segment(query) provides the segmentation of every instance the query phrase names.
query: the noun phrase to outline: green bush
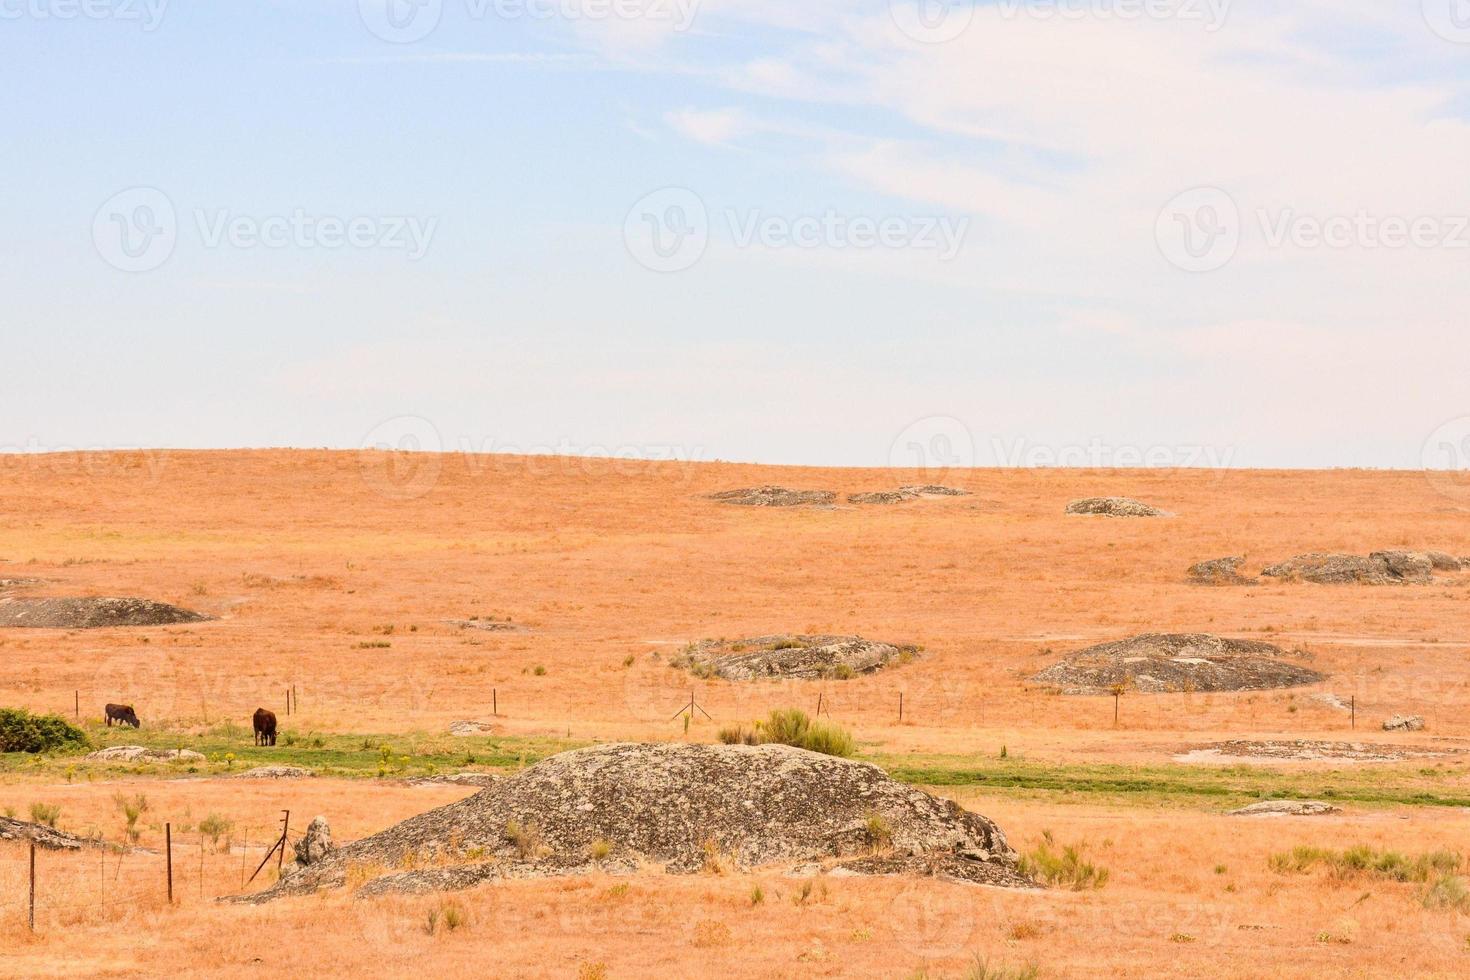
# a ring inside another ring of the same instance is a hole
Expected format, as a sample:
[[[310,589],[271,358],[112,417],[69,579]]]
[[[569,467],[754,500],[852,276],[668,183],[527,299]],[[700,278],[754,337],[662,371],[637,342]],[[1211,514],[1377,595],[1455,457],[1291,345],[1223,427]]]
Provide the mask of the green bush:
[[[722,728],[717,735],[724,744],[785,744],[819,753],[848,758],[856,753],[856,744],[851,734],[833,724],[813,721],[800,709],[779,709],[771,712],[766,720],[756,722],[753,729],[737,726]]]
[[[23,709],[0,709],[0,752],[23,752],[34,753],[78,750],[88,746],[88,739],[82,731],[58,716],[50,715],[34,715]]]
[[[1108,881],[1110,876],[1109,870],[1082,859],[1080,849],[1075,846],[1058,847],[1050,830],[1043,832],[1043,840],[1035,850],[1023,856],[1020,863],[1022,872],[1047,884],[1065,886],[1077,891],[1103,888]]]

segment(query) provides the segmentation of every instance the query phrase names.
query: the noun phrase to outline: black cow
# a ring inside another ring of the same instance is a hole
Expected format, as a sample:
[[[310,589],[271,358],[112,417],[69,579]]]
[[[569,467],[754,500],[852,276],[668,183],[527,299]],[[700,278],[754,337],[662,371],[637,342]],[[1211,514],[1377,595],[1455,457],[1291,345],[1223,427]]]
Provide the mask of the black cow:
[[[276,745],[276,738],[277,720],[274,713],[263,708],[259,708],[253,715],[253,725],[255,737],[255,744],[259,746],[268,745],[272,746]]]
[[[109,729],[115,723],[121,726],[126,725],[136,728],[140,728],[140,722],[132,706],[108,703],[105,707],[106,722]]]

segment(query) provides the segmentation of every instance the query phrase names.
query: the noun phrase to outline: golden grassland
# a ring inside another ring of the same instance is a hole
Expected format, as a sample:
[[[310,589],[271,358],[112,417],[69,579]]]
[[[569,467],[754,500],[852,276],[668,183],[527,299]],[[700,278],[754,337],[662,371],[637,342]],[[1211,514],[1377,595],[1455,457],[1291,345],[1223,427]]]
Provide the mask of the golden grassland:
[[[1280,582],[1227,590],[1188,585],[1184,569],[1198,560],[1243,553],[1252,568],[1302,552],[1422,548],[1470,556],[1469,489],[1413,473],[1157,471],[878,471],[525,458],[267,451],[6,458],[0,465],[0,578],[45,578],[36,595],[134,595],[177,603],[220,618],[198,625],[84,632],[6,630],[0,634],[0,705],[71,714],[78,691],[84,718],[98,719],[104,701],[132,701],[148,727],[191,736],[242,725],[235,769],[265,756],[249,744],[248,716],[263,704],[296,736],[441,743],[451,721],[484,720],[507,746],[620,738],[712,740],[716,725],[818,700],[885,766],[943,773],[1007,759],[1064,773],[1099,766],[1183,776],[1171,760],[1187,746],[1231,737],[1330,739],[1470,749],[1470,577],[1422,587],[1325,587]],[[933,776],[943,792],[996,819],[1023,851],[1049,830],[1112,872],[1104,889],[1013,894],[931,881],[828,879],[812,888],[778,875],[502,883],[459,896],[358,902],[339,894],[251,909],[212,901],[239,890],[241,832],[264,834],[285,808],[303,822],[320,811],[347,840],[470,791],[406,786],[394,778],[228,779],[216,752],[193,778],[19,765],[0,773],[0,803],[23,816],[34,801],[62,806],[61,827],[123,839],[117,792],[148,796],[140,844],[157,850],[163,820],[180,829],[178,905],[164,907],[156,856],[132,853],[109,872],[140,887],[136,901],[99,904],[103,857],[43,854],[43,913],[32,936],[18,910],[25,854],[0,845],[0,974],[132,976],[141,973],[379,975],[429,968],[446,976],[642,977],[651,975],[964,977],[977,953],[995,967],[1038,966],[1041,976],[1462,975],[1470,968],[1470,915],[1422,905],[1419,884],[1273,872],[1269,856],[1299,844],[1369,845],[1411,853],[1468,848],[1464,808],[1394,803],[1420,791],[1452,800],[1470,797],[1465,765],[1456,757],[1379,766],[1276,766],[1314,788],[1389,782],[1406,793],[1323,820],[1224,818],[1225,797],[1102,790],[1085,779],[1008,788]],[[1329,681],[1296,691],[1123,697],[1115,727],[1112,698],[1068,698],[1026,683],[1027,676],[1078,646],[1150,630],[1202,631],[1268,640],[1304,655]],[[741,685],[690,678],[663,663],[690,639],[796,632],[850,633],[924,646],[912,664],[848,682]],[[830,510],[755,510],[711,504],[707,492],[763,483],[852,493],[936,480],[971,490],[968,497]],[[1064,517],[1068,500],[1102,493],[1139,497],[1177,515],[1160,521]],[[232,839],[205,843],[201,900],[198,822],[213,813],[233,822]],[[517,634],[464,630],[445,621],[495,616],[530,628]],[[1428,732],[1389,736],[1377,724],[1391,713],[1423,714]],[[692,692],[716,722],[672,720]],[[427,930],[429,914],[455,902],[464,922]],[[1314,694],[1357,699],[1357,731],[1345,713]],[[285,718],[285,690],[296,688],[301,713]]]

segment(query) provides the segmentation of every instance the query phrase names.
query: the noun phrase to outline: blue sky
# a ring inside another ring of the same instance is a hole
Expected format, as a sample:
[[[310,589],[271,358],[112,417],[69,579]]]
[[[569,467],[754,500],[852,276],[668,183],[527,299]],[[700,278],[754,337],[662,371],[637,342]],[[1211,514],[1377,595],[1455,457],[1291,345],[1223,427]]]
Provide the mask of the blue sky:
[[[1463,446],[1440,462],[1470,466],[1470,228],[1470,6],[1461,0],[1251,2],[1220,0],[1005,0],[974,6],[933,1],[921,19],[905,0],[423,0],[269,0],[250,4],[139,0],[83,0],[0,0],[3,328],[12,369],[0,394],[0,448],[312,446],[351,448],[412,435],[437,446],[862,465],[908,462],[912,445],[950,447],[957,462],[1197,461],[1242,466],[1423,466],[1427,446]],[[694,229],[663,272],[643,235]],[[312,230],[259,244],[297,216]],[[345,246],[328,229],[356,222],[363,238]]]

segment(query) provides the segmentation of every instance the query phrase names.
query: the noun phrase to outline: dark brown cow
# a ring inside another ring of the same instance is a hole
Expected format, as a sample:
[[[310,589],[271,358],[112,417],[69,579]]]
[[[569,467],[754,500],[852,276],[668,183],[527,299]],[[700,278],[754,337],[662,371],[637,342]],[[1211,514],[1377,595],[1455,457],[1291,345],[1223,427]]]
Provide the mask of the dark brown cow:
[[[272,746],[276,745],[276,738],[277,720],[274,713],[263,708],[259,708],[253,715],[253,724],[256,746],[268,745]]]
[[[121,726],[126,725],[136,728],[140,728],[140,722],[132,706],[108,703],[105,707],[106,722],[109,729],[115,723]]]

